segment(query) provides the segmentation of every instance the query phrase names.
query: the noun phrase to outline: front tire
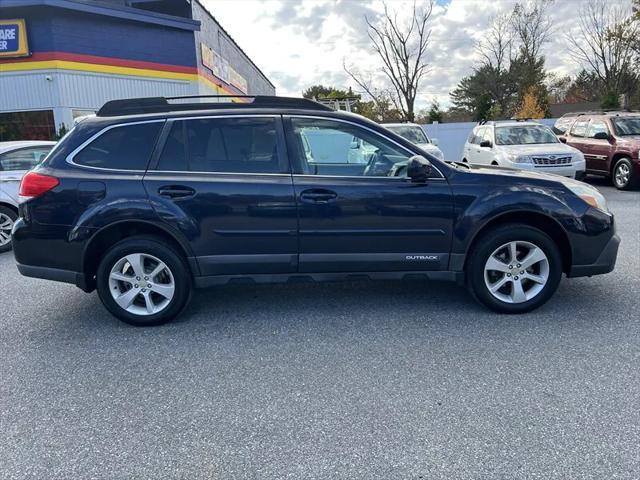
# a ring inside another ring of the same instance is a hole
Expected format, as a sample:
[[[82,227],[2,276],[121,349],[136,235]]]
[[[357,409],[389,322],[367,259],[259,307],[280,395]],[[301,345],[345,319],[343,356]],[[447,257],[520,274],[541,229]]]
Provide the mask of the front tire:
[[[0,206],[0,254],[12,250],[12,243],[11,234],[13,226],[18,217],[18,215],[11,209],[4,206]]]
[[[620,190],[630,190],[635,187],[636,180],[633,174],[633,166],[629,158],[624,157],[617,161],[613,169],[612,182],[615,187]]]
[[[562,258],[558,247],[554,241],[542,231],[526,225],[512,224],[492,229],[475,242],[475,246],[471,253],[467,270],[468,286],[472,294],[478,301],[494,311],[502,313],[522,313],[534,310],[548,301],[557,289],[562,275]]]
[[[183,257],[170,246],[162,241],[153,237],[133,237],[119,242],[109,249],[99,264],[97,271],[97,291],[102,302],[109,312],[126,323],[137,326],[150,326],[164,324],[175,318],[185,307],[191,295],[192,283],[191,275]]]

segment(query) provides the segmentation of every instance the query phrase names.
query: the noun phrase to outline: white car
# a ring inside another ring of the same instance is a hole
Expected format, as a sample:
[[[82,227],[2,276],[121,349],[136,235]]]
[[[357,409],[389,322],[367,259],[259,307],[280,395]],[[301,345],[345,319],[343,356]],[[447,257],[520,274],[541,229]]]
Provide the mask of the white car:
[[[581,180],[585,174],[585,160],[583,155],[580,151],[561,142],[556,136],[551,129],[539,123],[531,121],[513,121],[496,121],[482,122],[472,130],[464,146],[462,162],[481,165],[492,165],[518,169],[551,173]]]
[[[418,124],[408,123],[388,123],[386,124],[382,124],[382,126],[411,142],[423,150],[432,155],[440,160],[444,160],[444,154],[437,146],[437,139],[430,139]]]
[[[11,250],[11,233],[14,223],[18,216],[18,193],[20,181],[25,173],[43,160],[56,143],[52,141],[12,141],[8,142],[0,142],[0,253]]]

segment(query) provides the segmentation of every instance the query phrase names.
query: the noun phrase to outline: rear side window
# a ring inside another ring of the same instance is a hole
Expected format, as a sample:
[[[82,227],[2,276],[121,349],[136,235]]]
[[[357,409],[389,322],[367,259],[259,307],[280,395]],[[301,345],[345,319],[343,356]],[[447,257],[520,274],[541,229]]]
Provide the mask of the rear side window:
[[[13,171],[28,170],[39,164],[46,156],[54,145],[49,146],[35,147],[24,148],[8,152],[0,155],[0,171]]]
[[[101,135],[75,155],[73,162],[85,166],[110,169],[129,170],[145,170],[163,122],[153,122],[120,126],[112,128]]]
[[[571,134],[572,136],[581,137],[585,137],[588,123],[588,119],[584,119],[586,120],[580,120],[576,121],[571,130]]]
[[[158,164],[158,170],[173,171],[190,171],[220,173],[280,173],[284,171],[280,165],[278,157],[276,120],[272,118],[210,118],[179,121],[175,121],[166,142]]]

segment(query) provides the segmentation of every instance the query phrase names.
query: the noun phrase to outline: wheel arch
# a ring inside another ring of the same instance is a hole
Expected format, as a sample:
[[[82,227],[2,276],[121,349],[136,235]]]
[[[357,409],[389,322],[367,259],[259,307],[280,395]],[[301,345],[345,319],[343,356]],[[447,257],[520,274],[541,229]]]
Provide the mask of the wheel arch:
[[[144,235],[156,237],[161,239],[170,245],[179,253],[183,255],[189,266],[192,275],[198,275],[199,271],[191,249],[187,242],[168,228],[149,221],[139,220],[123,220],[111,224],[102,228],[91,237],[84,248],[81,267],[87,281],[87,286],[90,291],[95,288],[95,275],[101,257],[98,253],[105,250],[119,241],[125,238],[136,235]]]
[[[471,239],[465,253],[464,269],[466,270],[469,260],[470,254],[484,234],[490,230],[499,226],[509,224],[516,224],[527,225],[538,229],[550,236],[557,245],[560,250],[563,265],[563,272],[568,273],[572,264],[572,253],[571,244],[568,236],[561,224],[554,218],[543,213],[527,210],[517,210],[503,213],[485,222],[475,233]]]
[[[611,161],[609,167],[609,171],[612,177],[614,173],[614,169],[617,163],[620,159],[625,158],[629,160],[631,163],[632,159],[632,158],[630,154],[626,152],[617,152],[612,156]]]
[[[19,211],[18,207],[17,207],[11,203],[6,202],[4,201],[0,201],[0,206],[5,207],[11,210],[18,215],[19,213]]]

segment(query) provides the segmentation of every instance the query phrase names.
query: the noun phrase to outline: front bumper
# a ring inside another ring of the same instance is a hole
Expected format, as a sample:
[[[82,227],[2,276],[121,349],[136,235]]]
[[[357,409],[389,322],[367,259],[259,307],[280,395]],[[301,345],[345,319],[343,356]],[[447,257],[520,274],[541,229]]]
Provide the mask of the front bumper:
[[[585,161],[574,161],[573,163],[566,165],[539,165],[519,163],[513,163],[511,162],[507,165],[511,168],[534,172],[538,172],[543,173],[559,175],[564,177],[575,178],[579,179],[584,174],[586,166]]]
[[[605,246],[597,259],[594,263],[587,265],[572,265],[567,276],[572,277],[590,276],[609,273],[614,269],[616,262],[620,239],[619,235],[613,235]]]

